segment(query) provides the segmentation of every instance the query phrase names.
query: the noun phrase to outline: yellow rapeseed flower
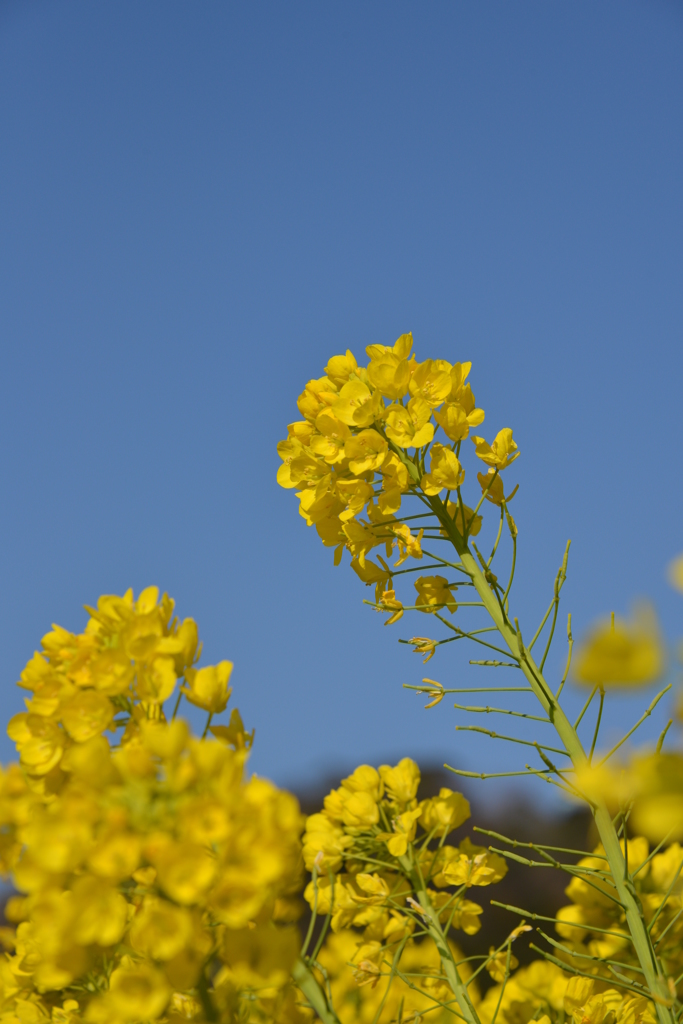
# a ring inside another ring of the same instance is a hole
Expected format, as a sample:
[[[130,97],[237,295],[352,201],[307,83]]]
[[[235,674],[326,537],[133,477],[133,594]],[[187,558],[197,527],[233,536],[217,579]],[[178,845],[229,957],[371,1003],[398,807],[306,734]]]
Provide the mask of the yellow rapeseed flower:
[[[396,766],[384,765],[380,766],[379,773],[389,797],[398,804],[406,804],[413,800],[416,796],[420,780],[420,770],[417,764],[410,758],[403,758]]]
[[[457,609],[457,604],[451,592],[456,588],[456,584],[449,584],[446,577],[437,576],[422,576],[413,582],[417,591],[416,608],[420,611],[427,613],[433,613],[445,608],[454,613]]]
[[[215,666],[209,666],[198,669],[189,669],[186,674],[188,686],[181,687],[182,691],[191,703],[213,714],[222,712],[226,706],[232,691],[228,684],[234,664],[225,660]]]
[[[653,609],[648,606],[640,606],[630,620],[615,618],[601,621],[591,630],[575,656],[573,674],[576,681],[595,686],[633,686],[646,685],[656,680],[662,675],[665,665],[665,653]]]
[[[393,404],[388,407],[384,414],[386,434],[390,441],[402,448],[418,448],[428,444],[432,441],[434,434],[434,426],[430,421],[431,409],[428,403],[420,396],[412,397],[407,405]]]
[[[472,437],[477,457],[490,466],[502,471],[514,461],[520,454],[516,443],[514,442],[511,428],[503,428],[497,435],[490,446],[484,438],[476,436]]]
[[[437,362],[429,359],[416,366],[410,378],[409,387],[411,396],[420,398],[432,408],[440,406],[449,395],[452,388],[452,381],[449,364],[442,368]]]
[[[348,459],[351,472],[360,475],[380,468],[388,451],[388,442],[374,429],[364,429],[347,440],[344,449],[344,457]]]
[[[452,450],[436,442],[431,449],[431,459],[429,472],[423,475],[421,482],[422,490],[428,495],[435,495],[444,490],[455,490],[464,482],[465,474],[458,458]]]
[[[433,831],[435,836],[441,836],[449,833],[464,823],[470,816],[470,804],[462,794],[453,791],[446,787],[442,787],[437,797],[428,798],[420,803],[420,823],[425,831],[429,833]]]

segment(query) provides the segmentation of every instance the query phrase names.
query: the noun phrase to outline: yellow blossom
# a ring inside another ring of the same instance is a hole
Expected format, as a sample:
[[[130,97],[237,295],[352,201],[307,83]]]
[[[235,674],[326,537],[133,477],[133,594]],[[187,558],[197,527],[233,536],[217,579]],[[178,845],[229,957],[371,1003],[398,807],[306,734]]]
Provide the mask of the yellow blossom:
[[[574,676],[577,681],[596,686],[630,686],[647,685],[660,677],[665,667],[664,650],[653,611],[646,605],[637,609],[631,621],[615,618],[604,620],[595,626],[577,652],[574,663]]]
[[[55,722],[42,716],[20,713],[11,719],[7,729],[8,735],[16,744],[22,762],[29,772],[38,775],[45,775],[57,765],[63,755],[65,740],[65,735]]]
[[[351,845],[352,839],[344,833],[343,829],[333,822],[324,814],[315,814],[309,816],[306,821],[306,829],[303,840],[303,852],[305,865],[308,871],[312,871],[314,866],[318,866],[323,874],[328,870],[335,872],[339,871],[341,867],[345,850]]]
[[[458,850],[452,847],[443,847],[437,858],[437,872],[432,879],[437,886],[451,885],[484,886],[500,881],[507,872],[507,865],[502,857],[474,844],[467,838],[460,843]]]
[[[375,547],[382,544],[383,540],[373,528],[362,522],[352,520],[345,523],[342,529],[347,548],[362,569],[366,563],[366,554]],[[374,580],[367,580],[363,582],[377,582]]]
[[[459,403],[452,403],[448,402],[439,410],[435,411],[434,417],[437,423],[443,430],[447,437],[452,441],[457,442],[467,438],[469,434],[470,424],[464,409]]]
[[[481,928],[481,921],[479,919],[483,912],[483,908],[478,904],[470,900],[461,897],[457,902],[453,914],[452,923],[454,927],[463,931],[469,935],[475,935]]]
[[[380,391],[373,393],[367,385],[357,378],[343,385],[332,407],[336,417],[350,427],[369,427],[380,418],[384,408]]]
[[[382,353],[370,360],[367,372],[370,383],[384,396],[393,400],[401,397],[407,391],[411,373],[411,369],[408,360],[401,357],[392,351]]]
[[[420,771],[418,766],[411,758],[403,758],[396,766],[382,765],[379,769],[380,776],[391,799],[400,804],[408,803],[415,798],[420,781]]]
[[[410,399],[407,405],[393,404],[388,407],[384,414],[387,436],[393,443],[402,448],[418,448],[428,444],[432,441],[434,434],[434,425],[430,422],[431,410],[429,404],[419,395]]]
[[[407,359],[411,352],[413,343],[412,333],[407,333],[400,336],[396,341],[393,346],[387,346],[379,344],[370,345],[366,347],[366,353],[371,360],[377,358],[383,354],[391,352],[400,359]]]
[[[298,484],[298,473],[293,479],[291,469],[293,461],[306,454],[304,446],[298,438],[289,437],[288,439],[278,442],[277,447],[278,454],[283,461],[277,472],[277,483],[284,488],[295,488]]]
[[[341,528],[339,517],[346,504],[332,491],[324,490],[316,498],[316,490],[297,493],[301,496],[300,512],[305,519],[308,525],[320,526],[325,533],[328,529],[324,525],[327,520],[336,521],[337,529]]]
[[[22,763],[0,772],[1,865],[23,896],[7,907],[7,918],[18,923],[15,935],[0,936],[9,951],[0,974],[4,1011],[21,1024],[129,1024],[162,1016],[175,989],[169,1020],[179,1024],[179,1006],[200,1011],[191,994],[203,969],[208,973],[211,1000],[224,1011],[221,976],[229,986],[248,977],[226,962],[226,933],[247,927],[257,919],[267,946],[273,935],[273,955],[283,935],[283,905],[291,901],[300,879],[300,817],[296,801],[260,778],[243,779],[244,764],[252,739],[234,708],[228,725],[215,725],[212,739],[196,740],[183,721],[165,722],[161,701],[174,689],[177,673],[185,672],[191,698],[218,713],[225,705],[229,662],[206,670],[193,668],[201,649],[195,622],[174,618],[172,600],[149,586],[135,599],[132,593],[101,596],[82,635],[54,627],[22,675],[21,685],[32,693],[28,712],[14,717],[9,730],[22,755]],[[382,784],[376,771],[357,774],[358,792],[348,787],[348,819],[359,822],[365,800],[377,806],[367,790]],[[258,993],[230,989],[236,1012],[255,1003],[267,1014],[262,987]],[[266,974],[272,999],[289,987],[289,968]],[[342,850],[354,840],[339,826],[339,846]],[[112,745],[104,738],[108,729],[117,734]],[[293,932],[286,942],[296,952]]]
[[[313,454],[324,459],[329,464],[334,464],[342,461],[345,457],[344,446],[351,436],[351,432],[348,426],[339,419],[330,408],[324,408],[316,418],[315,425],[319,433],[313,435],[309,442],[310,449]]]
[[[309,451],[305,451],[297,456],[289,463],[288,486],[298,486],[310,490],[316,490],[316,497],[320,497],[328,487],[331,478],[330,473],[330,466],[322,460],[313,456]]]
[[[423,659],[423,664],[430,660],[434,655],[436,646],[438,642],[429,638],[423,637],[412,637],[409,642],[413,645],[413,653],[424,654],[427,656]]]
[[[420,803],[420,823],[426,832],[433,832],[437,836],[442,836],[457,828],[470,817],[470,804],[462,794],[453,791],[446,787],[442,787],[437,797],[428,798]]]
[[[369,792],[365,791],[350,792],[343,789],[342,794],[342,820],[344,825],[354,828],[366,828],[377,823],[379,819],[379,813],[376,801]]]
[[[424,532],[421,528],[416,536],[412,534],[409,527],[405,524],[401,524],[392,528],[392,531],[396,537],[400,557],[394,565],[398,568],[409,556],[420,560],[422,556],[421,542]]]
[[[200,845],[190,842],[164,844],[160,850],[149,855],[157,869],[159,883],[162,889],[174,900],[182,905],[190,905],[197,902],[204,894],[214,879],[217,866],[215,858],[210,856]]]
[[[135,676],[135,664],[123,651],[110,649],[104,651],[94,658],[92,664],[92,682],[97,690],[109,696],[115,696],[125,693],[129,688]],[[184,622],[185,636],[191,627]],[[190,656],[186,663],[192,662]]]
[[[451,391],[449,396],[451,400],[455,401],[459,399],[461,395],[472,366],[471,360],[462,363],[458,362],[452,365],[450,372],[452,384]]]
[[[114,715],[114,708],[108,697],[94,690],[86,690],[78,693],[63,704],[60,709],[60,718],[71,738],[78,742],[83,742],[100,734],[109,727]]]
[[[325,373],[335,386],[340,387],[349,380],[350,375],[357,373],[358,365],[356,359],[351,351],[347,349],[345,355],[339,355],[331,357],[325,367]]]
[[[188,670],[186,678],[189,685],[181,688],[183,692],[191,703],[213,714],[222,712],[226,706],[232,691],[228,684],[234,665],[228,661],[222,661],[218,665]]]
[[[418,595],[416,599],[416,608],[421,612],[432,613],[446,607],[450,612],[456,612],[457,604],[451,592],[457,585],[449,584],[445,577],[437,576],[420,577],[413,582]]]
[[[394,831],[390,833],[381,833],[376,837],[386,842],[389,853],[393,856],[400,857],[406,853],[409,844],[415,837],[417,820],[421,813],[419,809],[412,809],[401,814],[394,818],[392,823]]]
[[[127,1022],[143,1020],[152,1020],[160,1016],[167,1004],[171,994],[171,988],[161,972],[149,964],[142,963],[118,968],[112,972],[109,985],[109,991],[103,999],[113,1012],[114,1018]],[[92,1016],[92,1020],[96,1021],[98,1017]]]
[[[342,780],[342,789],[354,793],[359,792],[368,793],[374,801],[380,800],[384,792],[384,784],[381,773],[376,769],[369,765],[364,764],[357,767],[352,774]]]
[[[403,494],[410,489],[410,477],[407,467],[398,457],[395,453],[391,452],[386,457],[381,467],[382,481],[383,488],[377,500],[377,504],[381,514],[392,515],[400,509]]]
[[[156,897],[147,897],[133,920],[130,930],[130,942],[134,950],[140,954],[158,961],[166,961],[176,956],[191,942],[194,931],[190,914],[188,910]]]
[[[634,827],[654,841],[660,841],[666,838],[672,841],[683,840],[683,757],[677,753],[662,754],[639,757],[632,767],[631,776],[635,799],[632,815]]]
[[[379,611],[389,611],[393,614],[385,621],[384,625],[390,625],[400,620],[403,615],[403,605],[401,601],[396,598],[395,590],[389,587],[381,592],[377,602]]]
[[[510,494],[506,497],[504,494],[504,487],[502,479],[496,467],[490,467],[487,474],[477,473],[478,480],[487,500],[496,505],[500,506],[504,501],[509,503],[516,494],[519,485],[515,486]]]
[[[354,478],[336,480],[336,490],[345,507],[344,511],[339,513],[339,519],[344,522],[348,522],[360,513],[372,498],[373,494],[373,486],[362,479]]]
[[[319,412],[324,408],[332,404],[337,399],[337,387],[326,377],[310,380],[296,402],[299,410],[306,420],[314,422]]]
[[[420,691],[431,698],[429,703],[425,705],[425,709],[429,709],[439,704],[444,698],[446,691],[442,684],[440,682],[424,677],[422,682],[430,685],[430,689]],[[430,659],[428,657],[425,661]]]
[[[77,943],[84,946],[97,943],[101,946],[113,946],[121,940],[127,925],[128,907],[126,900],[114,887],[99,879],[84,875],[75,882],[72,892],[75,914],[72,930],[72,934]]]
[[[512,436],[512,431],[509,427],[499,431],[491,446],[481,437],[473,436],[472,440],[475,445],[476,456],[489,465],[501,471],[511,464],[520,454]]]
[[[351,567],[366,585],[375,585],[381,588],[376,599],[376,603],[379,603],[384,584],[391,578],[391,573],[387,568],[378,566],[376,563],[366,557],[361,565],[359,558],[356,557],[351,560]]]
[[[494,947],[490,947],[489,952],[489,958],[486,963],[486,969],[495,982],[502,983],[505,979],[519,964],[517,958],[507,949],[500,950],[496,952]]]
[[[383,462],[388,450],[388,443],[375,429],[365,429],[349,438],[345,445],[344,455],[349,461],[349,467],[352,473],[360,475],[379,469]]]
[[[304,448],[308,446],[312,437],[316,432],[314,424],[306,420],[290,423],[287,428],[288,434],[288,438],[292,440],[298,440]]]
[[[121,830],[100,836],[96,844],[91,850],[88,857],[88,866],[94,874],[113,882],[118,882],[129,876],[133,875],[139,864],[141,855],[141,841],[137,835],[126,830]]]
[[[161,656],[139,665],[137,676],[137,690],[140,698],[153,703],[162,704],[170,697],[174,690],[176,683],[175,665],[173,657]]]
[[[409,388],[411,396],[421,398],[431,409],[441,405],[451,392],[452,386],[452,381],[450,373],[450,367],[441,369],[437,361],[427,360],[417,365],[410,378]]]
[[[227,980],[234,986],[258,989],[278,989],[286,984],[297,957],[301,940],[297,928],[268,928],[263,926],[224,933],[222,951],[224,965],[215,982],[218,988]]]
[[[455,490],[463,483],[465,474],[457,457],[451,449],[435,442],[430,451],[431,459],[429,473],[424,474],[421,481],[421,486],[426,495],[437,495],[442,489]]]

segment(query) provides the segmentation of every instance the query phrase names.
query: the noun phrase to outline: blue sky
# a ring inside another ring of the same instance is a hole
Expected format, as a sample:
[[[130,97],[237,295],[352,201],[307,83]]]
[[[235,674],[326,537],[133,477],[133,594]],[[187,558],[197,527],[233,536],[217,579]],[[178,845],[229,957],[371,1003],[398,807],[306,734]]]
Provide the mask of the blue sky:
[[[361,600],[369,594],[302,523],[292,494],[275,486],[276,444],[297,414],[296,396],[333,354],[414,333],[419,358],[472,359],[474,394],[487,412],[486,435],[512,425],[523,455],[508,473],[521,487],[513,508],[521,533],[515,608],[528,635],[545,608],[567,536],[574,541],[564,600],[579,633],[596,616],[650,594],[672,643],[683,631],[683,600],[666,586],[665,565],[682,548],[681,486],[683,8],[675,2],[534,3],[341,3],[5,2],[0,6],[0,334],[2,338],[0,566],[3,707],[8,716],[22,707],[14,681],[52,621],[79,630],[97,594],[158,583],[199,623],[207,660],[233,659],[236,702],[258,737],[252,766],[283,784],[304,785],[321,773],[410,754],[423,761],[498,769],[519,760],[517,753],[454,731],[458,717],[445,702],[429,713],[400,686],[421,680],[422,664],[396,638],[429,631],[425,617],[385,629]],[[475,685],[483,679],[467,660],[478,655],[444,648],[424,671],[448,685]],[[633,699],[619,698],[608,718],[608,734],[637,716]],[[548,667],[556,677],[565,653],[560,641]]]

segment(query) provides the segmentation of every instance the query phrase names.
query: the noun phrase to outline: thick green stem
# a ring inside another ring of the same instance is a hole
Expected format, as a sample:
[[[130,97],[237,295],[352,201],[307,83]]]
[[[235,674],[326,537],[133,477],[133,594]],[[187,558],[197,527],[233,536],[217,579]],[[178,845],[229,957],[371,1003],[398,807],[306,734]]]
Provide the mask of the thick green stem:
[[[292,971],[292,978],[324,1024],[340,1024],[338,1018],[333,1010],[329,1005],[325,994],[314,975],[303,959],[299,958]]]
[[[577,733],[569,721],[528,650],[524,646],[519,633],[502,609],[500,602],[439,499],[431,498],[430,503],[441,521],[492,620],[513,656],[518,662],[538,700],[546,712],[576,770],[588,766],[588,759]],[[656,1006],[657,1014],[660,1024],[675,1024],[675,1018],[671,1008],[671,994],[651,944],[637,895],[628,875],[619,839],[609,811],[603,802],[596,802],[592,807],[594,819],[610,868],[613,881],[623,908],[637,957]]]

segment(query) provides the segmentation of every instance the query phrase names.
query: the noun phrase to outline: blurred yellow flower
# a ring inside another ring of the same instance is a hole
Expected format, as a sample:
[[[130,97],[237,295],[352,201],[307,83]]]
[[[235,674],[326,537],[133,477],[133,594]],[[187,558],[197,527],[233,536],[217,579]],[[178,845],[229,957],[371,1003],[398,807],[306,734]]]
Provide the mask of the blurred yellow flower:
[[[228,661],[223,661],[215,666],[209,666],[199,669],[189,669],[186,673],[186,678],[189,686],[182,686],[182,691],[191,703],[213,714],[222,712],[226,706],[232,691],[228,684],[234,665]]]
[[[420,770],[417,764],[410,758],[403,758],[396,766],[382,765],[379,769],[379,773],[390,799],[402,804],[412,801],[416,796],[420,780]]]
[[[671,585],[681,592],[683,592],[683,553],[674,559],[669,565],[668,570],[668,575]]]
[[[435,836],[441,836],[447,834],[461,825],[470,817],[470,805],[468,801],[462,794],[453,791],[446,787],[442,787],[438,796],[423,800],[420,804],[420,823],[425,831],[429,833],[433,831]]]
[[[663,673],[665,666],[665,652],[653,609],[646,605],[641,605],[635,612],[631,620],[617,619],[613,614],[610,620],[604,620],[593,627],[577,652],[573,667],[574,678],[579,682],[596,686],[635,686],[646,685],[657,680]]]

